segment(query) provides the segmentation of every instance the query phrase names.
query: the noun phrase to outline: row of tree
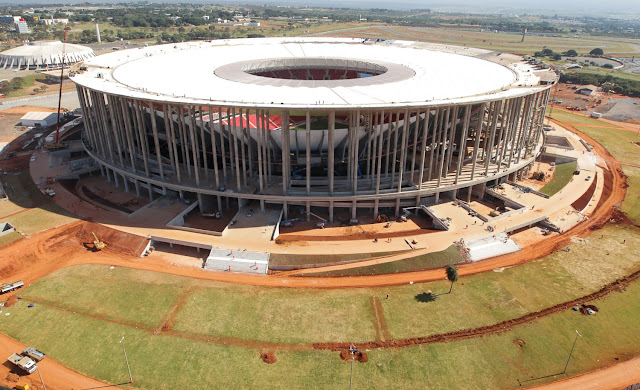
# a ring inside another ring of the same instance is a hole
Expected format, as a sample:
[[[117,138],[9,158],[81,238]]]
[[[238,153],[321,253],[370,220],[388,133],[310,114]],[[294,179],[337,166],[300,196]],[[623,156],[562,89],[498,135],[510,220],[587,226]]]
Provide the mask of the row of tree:
[[[560,75],[560,82],[578,84],[582,85],[589,84],[600,86],[605,90],[610,90],[625,95],[635,97],[640,97],[640,81],[623,78],[608,74],[607,75],[581,72],[567,72]]]

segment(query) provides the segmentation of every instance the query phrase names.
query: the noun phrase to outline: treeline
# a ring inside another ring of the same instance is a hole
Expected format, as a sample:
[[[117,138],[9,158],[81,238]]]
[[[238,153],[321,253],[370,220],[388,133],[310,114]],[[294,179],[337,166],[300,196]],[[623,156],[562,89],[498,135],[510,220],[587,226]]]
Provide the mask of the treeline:
[[[591,73],[566,72],[560,75],[560,82],[584,85],[589,84],[600,86],[606,83],[610,83],[613,84],[612,90],[621,94],[634,97],[640,97],[640,81],[622,78],[611,75],[606,75]]]

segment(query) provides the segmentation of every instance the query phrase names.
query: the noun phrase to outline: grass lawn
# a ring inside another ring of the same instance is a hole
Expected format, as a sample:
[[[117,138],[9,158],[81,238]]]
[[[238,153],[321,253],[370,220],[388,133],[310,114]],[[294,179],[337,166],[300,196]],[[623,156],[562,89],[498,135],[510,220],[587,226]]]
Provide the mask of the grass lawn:
[[[539,191],[547,195],[552,196],[561,190],[570,182],[574,175],[573,174],[577,167],[577,161],[574,161],[556,165],[553,175],[552,179],[543,187]]]
[[[640,266],[640,259],[627,249],[640,247],[640,235],[632,228],[609,226],[587,238],[576,240],[570,252],[560,251],[544,259],[516,267],[463,278],[454,285],[452,294],[440,295],[433,302],[423,302],[418,298],[427,291],[439,294],[449,291],[449,284],[445,280],[435,282],[384,288],[322,290],[308,289],[267,288],[219,283],[142,271],[96,265],[75,266],[57,271],[21,291],[20,296],[40,302],[46,302],[71,310],[150,329],[159,328],[162,320],[185,289],[190,289],[187,298],[172,321],[172,332],[188,334],[203,338],[257,340],[279,343],[343,342],[375,340],[375,331],[369,298],[374,295],[382,297],[390,293],[390,299],[381,299],[387,325],[393,338],[410,338],[487,325],[548,307],[598,290],[601,286],[633,271]]]
[[[443,251],[430,253],[402,260],[374,265],[328,272],[309,274],[312,276],[355,276],[370,275],[406,272],[444,267],[448,265],[462,262],[463,258],[453,245]]]
[[[336,262],[362,260],[370,259],[376,257],[380,257],[407,252],[405,251],[395,251],[395,252],[365,253],[343,254],[326,254],[318,255],[296,254],[271,254],[269,261],[270,265],[295,265],[318,264],[324,264]]]
[[[10,216],[2,219],[3,222],[8,221],[19,231],[27,235],[34,234],[48,229],[66,224],[77,220],[71,213],[52,202],[49,197],[41,193],[32,180],[28,171],[23,171],[16,175],[3,175],[3,184],[8,195],[9,199],[0,203],[0,216]],[[16,214],[14,214],[29,208],[33,209]]]
[[[585,133],[606,147],[609,152],[618,160],[622,162],[627,162],[637,164],[640,153],[640,147],[632,142],[640,142],[640,138],[636,133],[622,130],[617,130],[613,128],[606,128],[582,125],[579,125],[575,128]]]
[[[17,240],[23,237],[20,233],[16,232],[13,232],[0,237],[0,246],[8,244]]]
[[[561,110],[554,109],[550,117],[559,121],[576,125],[577,124],[585,125],[602,126],[604,125],[613,128],[618,128],[615,125],[592,118]]]
[[[165,315],[177,300],[181,292],[180,279],[159,273],[133,272],[131,270],[117,267],[112,270],[106,266],[76,266],[62,269],[41,279],[20,294],[23,298],[52,304],[66,309],[98,316],[148,328],[158,327]]]
[[[142,389],[263,388],[344,388],[349,381],[350,364],[340,360],[337,352],[276,350],[277,363],[270,365],[264,364],[259,358],[260,349],[256,348],[216,344],[148,332],[39,305],[27,309],[28,300],[22,300],[16,306],[4,310],[12,315],[0,317],[0,329],[8,335],[40,349],[52,358],[82,373],[114,383],[126,382],[128,377],[119,339],[124,336],[136,388]],[[354,365],[354,387],[359,388],[386,389],[391,388],[423,389],[427,388],[467,389],[470,383],[481,389],[518,388],[518,381],[562,372],[577,329],[584,336],[578,340],[567,374],[572,375],[606,366],[615,362],[614,358],[625,359],[640,352],[640,333],[635,330],[640,319],[640,284],[634,283],[622,293],[615,293],[596,303],[600,312],[594,316],[587,316],[568,310],[501,334],[463,341],[397,349],[368,350],[369,363]],[[479,304],[467,317],[473,316],[484,307]],[[521,348],[513,342],[519,338],[526,343]],[[456,286],[452,295],[460,294],[462,289]],[[241,326],[243,318],[236,318],[234,322]],[[531,382],[537,384],[560,377]],[[448,303],[446,309],[450,310],[455,305]],[[398,299],[394,294],[388,302]],[[220,315],[219,310],[209,318]],[[520,267],[510,270],[517,273]]]
[[[244,286],[234,286],[227,288],[206,288],[193,292],[184,306],[173,322],[173,330],[179,332],[195,332],[206,335],[220,337],[295,343],[301,342],[362,341],[375,339],[375,330],[372,325],[373,317],[368,298],[369,294],[361,290],[354,294],[341,290],[322,291],[310,290],[268,289]]]
[[[627,188],[627,194],[620,208],[630,219],[640,224],[640,168],[626,166],[622,168],[624,172],[628,177],[629,188]]]
[[[23,87],[17,90],[5,93],[5,98],[11,98],[22,97],[33,94],[33,88],[48,84],[38,83],[37,80],[44,80],[45,76],[41,74],[33,74],[31,75],[22,77],[24,81]],[[53,89],[49,85],[47,89]]]

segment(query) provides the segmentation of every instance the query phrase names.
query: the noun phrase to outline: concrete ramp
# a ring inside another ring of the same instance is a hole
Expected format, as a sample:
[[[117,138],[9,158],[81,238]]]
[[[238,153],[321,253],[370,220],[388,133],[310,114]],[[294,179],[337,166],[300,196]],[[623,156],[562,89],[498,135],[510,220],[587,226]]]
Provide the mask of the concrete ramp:
[[[270,254],[265,252],[239,251],[223,249],[219,249],[213,248],[206,260],[203,268],[207,270],[228,272],[256,274],[267,274]]]
[[[472,261],[477,261],[514,252],[519,251],[521,248],[504,233],[499,233],[488,237],[477,239],[465,242],[465,246]]]

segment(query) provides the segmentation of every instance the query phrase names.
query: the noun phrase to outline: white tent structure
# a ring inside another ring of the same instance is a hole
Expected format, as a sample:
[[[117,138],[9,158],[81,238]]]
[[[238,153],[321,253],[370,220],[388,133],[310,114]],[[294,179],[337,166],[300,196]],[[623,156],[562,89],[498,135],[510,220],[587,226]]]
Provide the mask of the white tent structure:
[[[63,54],[63,43],[59,41],[40,41],[36,42],[29,42],[24,45],[0,52],[0,68],[5,69],[53,69],[60,68],[62,64]],[[64,64],[70,64],[82,61],[95,56],[94,52],[91,48],[75,44],[66,43],[64,49]]]

